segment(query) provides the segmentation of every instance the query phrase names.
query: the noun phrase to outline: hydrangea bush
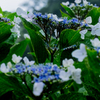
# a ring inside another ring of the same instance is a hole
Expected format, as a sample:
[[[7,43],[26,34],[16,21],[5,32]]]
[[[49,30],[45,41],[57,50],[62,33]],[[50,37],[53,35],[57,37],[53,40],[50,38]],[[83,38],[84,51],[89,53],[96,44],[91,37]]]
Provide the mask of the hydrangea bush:
[[[65,13],[60,10],[62,17],[60,18],[54,14],[42,14],[38,12],[31,13],[23,11],[21,8],[17,8],[16,12],[12,13],[3,11],[0,7],[0,66],[0,100],[5,100],[6,96],[10,100],[86,100],[90,99],[99,100],[100,98],[100,39],[100,8],[96,4],[94,5],[86,0],[75,0],[74,3],[66,2],[62,2],[61,6],[65,9]],[[28,33],[29,34],[24,34],[24,40],[17,43],[16,41],[20,36],[20,23],[21,21]],[[29,54],[31,54],[33,58],[32,62],[26,57],[22,57],[26,49],[27,44],[30,48]]]

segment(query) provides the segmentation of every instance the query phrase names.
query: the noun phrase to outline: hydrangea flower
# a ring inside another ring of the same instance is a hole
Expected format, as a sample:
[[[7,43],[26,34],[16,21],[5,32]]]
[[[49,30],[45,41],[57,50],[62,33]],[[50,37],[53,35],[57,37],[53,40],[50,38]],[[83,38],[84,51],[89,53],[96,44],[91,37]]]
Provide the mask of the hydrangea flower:
[[[77,70],[76,68],[72,74],[72,78],[77,84],[81,84],[82,82],[80,78],[81,78],[81,69],[77,68]]]
[[[68,6],[69,5],[69,1],[65,2],[62,2],[63,5]]]
[[[87,33],[87,29],[85,29],[81,31],[80,30],[81,38],[84,39],[84,35]]]
[[[81,70],[82,69],[78,68],[76,70],[74,66],[70,66],[69,68],[68,66],[68,72],[70,72],[73,80],[78,84],[81,84],[82,82],[80,78],[81,78]]]
[[[88,16],[85,20],[86,23],[91,24],[92,23],[92,19],[90,15],[89,18]]]
[[[64,81],[68,81],[70,76],[71,76],[71,72],[66,72],[63,70],[61,71],[60,72],[59,77]]]
[[[94,35],[100,36],[100,23],[97,23],[97,24],[93,26],[92,24],[91,28],[92,28],[91,34]]]
[[[36,96],[40,96],[40,95],[42,92],[45,85],[43,82],[36,82],[35,84],[34,82],[33,90],[33,94]]]
[[[32,65],[36,62],[34,61],[28,61],[30,60],[26,57],[23,58],[25,64],[28,65]]]
[[[76,5],[77,4],[81,3],[81,0],[75,0]]]
[[[9,68],[10,70],[9,66],[6,66],[5,63],[2,63],[0,67],[0,71],[4,73],[5,73],[9,72]]]
[[[68,67],[73,65],[74,63],[73,59],[69,59],[65,58],[62,62],[62,64],[64,67]]]
[[[17,36],[20,37],[20,31],[19,30],[20,26],[18,25],[21,21],[20,18],[15,16],[14,18],[14,22],[11,23],[15,26],[11,29],[11,32],[13,32],[17,33]]]
[[[75,4],[73,3],[71,3],[69,7],[70,8],[75,7]]]
[[[84,7],[85,6],[88,4],[87,0],[83,0]]]
[[[15,63],[19,63],[22,58],[23,57],[18,56],[15,54],[13,54],[12,57],[12,61]]]
[[[21,8],[17,8],[16,13],[17,11],[17,15],[21,16],[27,20],[27,21],[32,22],[34,17],[35,17],[34,14],[30,13],[30,11],[27,15],[27,12],[23,11]]]
[[[95,40],[90,40],[90,41],[94,47],[100,47],[100,42],[98,38],[93,39]]]
[[[79,62],[82,62],[85,57],[87,57],[87,54],[85,49],[85,45],[81,43],[80,45],[80,49],[78,49],[72,52],[72,56],[78,59]]]
[[[21,21],[22,20],[18,17],[14,16],[14,23],[15,23],[19,24]]]
[[[10,69],[12,66],[11,62],[8,62],[7,65]]]

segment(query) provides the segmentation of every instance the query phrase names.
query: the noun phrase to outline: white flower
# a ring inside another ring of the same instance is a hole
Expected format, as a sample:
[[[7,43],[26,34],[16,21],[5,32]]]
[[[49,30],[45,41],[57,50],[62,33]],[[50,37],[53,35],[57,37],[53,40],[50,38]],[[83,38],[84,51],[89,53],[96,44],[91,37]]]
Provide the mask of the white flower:
[[[14,16],[14,22],[11,23],[15,26],[11,29],[11,32],[13,32],[17,33],[17,36],[20,37],[20,29],[19,31],[20,26],[18,25],[21,21],[19,17]]]
[[[42,92],[45,84],[42,82],[37,82],[39,83],[34,83],[33,90],[33,94],[36,96],[40,96],[40,95]]]
[[[79,4],[80,2],[81,4],[81,0],[75,0],[75,3]]]
[[[28,34],[24,34],[24,38],[26,39],[26,38],[30,39],[30,36]]]
[[[91,24],[92,23],[92,19],[90,15],[89,18],[88,16],[85,20],[86,23]]]
[[[90,41],[94,47],[100,47],[100,42],[98,38],[93,39],[95,40],[90,40]]]
[[[19,17],[14,16],[14,22],[18,24],[22,21],[21,20]]]
[[[56,14],[52,14],[51,13],[47,14],[48,19],[49,18],[51,17],[56,20],[58,19],[58,18]]]
[[[84,35],[87,33],[87,29],[85,29],[81,31],[80,30],[81,38],[84,39]]]
[[[69,1],[65,2],[62,2],[63,5],[68,6],[69,5]]]
[[[61,70],[59,74],[59,77],[64,81],[68,81],[70,76],[71,76],[71,72],[70,71],[66,72],[63,70]]]
[[[33,14],[29,12],[27,15],[27,12],[23,11],[21,8],[17,8],[16,13],[17,11],[17,15],[21,16],[27,20],[27,21],[31,22],[34,16]]]
[[[78,49],[72,52],[72,56],[78,59],[79,62],[82,62],[85,57],[87,57],[87,54],[85,49],[85,45],[81,43],[80,45],[80,49]]]
[[[28,61],[30,60],[26,57],[23,58],[25,64],[28,65],[32,65],[36,62],[34,61]]]
[[[0,68],[0,72],[1,70],[4,74],[5,73],[9,72],[9,68],[10,70],[9,66],[6,66],[5,63],[2,63]]]
[[[13,32],[17,33],[17,36],[20,37],[20,31],[19,30],[20,26],[16,24],[15,25],[11,30],[11,32]]]
[[[69,7],[70,8],[75,6],[74,2],[73,4],[72,2]]]
[[[68,67],[68,72],[69,72],[73,73],[75,69],[75,67],[73,65]]]
[[[78,68],[74,70],[72,74],[72,78],[77,84],[81,84],[82,82],[80,78],[81,78],[81,69]]]
[[[0,12],[0,18],[3,16]]]
[[[15,54],[13,54],[12,57],[12,61],[15,63],[19,63],[22,58],[23,57],[18,56]]]
[[[68,72],[70,72],[72,76],[72,78],[76,83],[81,84],[82,82],[80,78],[81,76],[81,69],[77,68],[76,70],[74,66],[70,66],[69,68],[68,66]]]
[[[22,18],[25,14],[26,15],[28,14],[20,8],[16,8],[18,9],[16,11],[17,15],[22,15]]]
[[[63,66],[66,67],[72,66],[74,63],[73,59],[69,59],[69,61],[66,57],[62,62]]]
[[[10,69],[12,66],[11,62],[8,62],[7,65]]]
[[[91,34],[94,35],[100,36],[100,23],[95,24],[97,25],[91,26],[92,30]]]
[[[88,4],[87,0],[83,0],[84,7],[85,6]]]

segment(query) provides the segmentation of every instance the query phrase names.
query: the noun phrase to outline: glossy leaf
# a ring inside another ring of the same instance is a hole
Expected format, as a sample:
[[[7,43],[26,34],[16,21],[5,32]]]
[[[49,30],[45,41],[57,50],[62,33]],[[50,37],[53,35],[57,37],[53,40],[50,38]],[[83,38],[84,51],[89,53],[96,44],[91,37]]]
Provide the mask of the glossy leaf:
[[[67,14],[63,12],[60,10],[62,17],[68,17],[66,18],[71,19],[71,17]]]
[[[12,26],[7,24],[8,23],[0,22],[0,43],[5,41],[6,40],[10,37],[11,33],[10,28],[11,30]]]
[[[9,76],[7,76],[4,74],[0,73],[0,96],[4,94],[9,91],[13,91],[13,93],[15,93],[17,97],[17,98],[22,99],[20,98],[24,99],[23,98],[26,100],[27,99],[25,99],[28,94],[31,98],[32,96],[32,95],[25,85],[24,85],[20,82],[17,80],[17,78]]]
[[[28,43],[28,41],[26,40],[24,40],[20,42],[11,48],[9,53],[5,59],[1,62],[0,63],[6,63],[10,61],[11,61],[12,57],[13,54],[17,54],[15,55],[20,56],[22,57],[24,53],[25,49],[26,51],[26,47]]]
[[[1,61],[6,58],[10,50],[10,48],[12,45],[5,43],[1,43],[0,46],[0,61]]]
[[[45,61],[48,57],[48,52],[45,47],[44,42],[41,38],[37,33],[39,29],[40,28],[35,27],[35,26],[28,22],[24,19],[22,17],[22,21],[24,26],[28,32],[30,36],[33,50],[35,52],[38,63],[44,63]]]
[[[72,10],[68,7],[62,4],[60,5],[65,9],[67,13],[71,18],[74,17],[75,17],[75,15],[73,11],[74,10]]]
[[[77,30],[70,29],[66,29],[62,31],[60,35],[60,47],[63,48],[70,46],[74,44],[78,41],[79,41],[80,37],[80,35],[79,30],[75,31]]]

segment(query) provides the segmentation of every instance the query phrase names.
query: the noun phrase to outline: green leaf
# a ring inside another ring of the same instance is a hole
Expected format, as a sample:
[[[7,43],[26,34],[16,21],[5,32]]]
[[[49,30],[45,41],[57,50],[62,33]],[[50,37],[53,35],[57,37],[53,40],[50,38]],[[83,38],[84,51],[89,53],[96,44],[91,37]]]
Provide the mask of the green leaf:
[[[67,13],[71,18],[74,17],[75,17],[75,15],[73,11],[74,10],[72,10],[68,7],[62,4],[60,5],[65,9]]]
[[[62,17],[68,17],[66,18],[71,19],[71,17],[67,14],[63,12],[60,10]]]
[[[32,92],[33,89],[32,78],[30,74],[26,74],[25,77],[26,83]]]
[[[11,12],[5,11],[3,11],[3,17],[7,17],[10,13],[11,15]]]
[[[54,55],[54,59],[53,63],[58,65],[59,67],[61,64],[61,55],[63,51],[64,50],[58,50],[60,51],[56,51]]]
[[[0,46],[0,61],[1,61],[6,58],[6,57],[10,50],[10,48],[12,45],[5,43],[1,43]]]
[[[86,17],[91,16],[92,18],[92,24],[94,25],[98,23],[98,21],[100,14],[100,7],[98,8],[94,8],[88,13]]]
[[[12,26],[7,24],[8,23],[0,22],[0,43],[5,41],[6,40],[10,37],[11,33],[10,28],[11,30]]]
[[[20,42],[11,48],[9,53],[5,59],[1,62],[0,61],[0,65],[2,63],[6,63],[10,61],[11,61],[13,53],[14,54],[16,54],[18,56],[23,56],[25,49],[26,51],[26,47],[28,43],[28,41],[26,40],[24,40]]]
[[[45,47],[44,42],[41,38],[37,33],[39,30],[36,26],[35,28],[33,24],[32,26],[32,24],[28,22],[24,19],[21,18],[24,26],[27,30],[30,36],[33,50],[35,52],[37,60],[36,62],[40,63],[44,63],[45,61],[48,57],[48,52]]]
[[[48,90],[50,94],[52,94],[65,88],[70,85],[71,85],[72,81],[70,81],[61,83],[57,82],[52,84],[49,84],[47,91],[45,91],[45,92],[49,93],[47,92]]]
[[[25,99],[26,97],[27,96],[33,97],[32,96],[32,95],[28,89],[24,84],[23,85],[21,81],[20,83],[17,79],[17,78],[9,76],[4,75],[6,74],[0,73],[0,96],[4,94],[9,91],[13,91],[13,93],[17,95],[15,96],[20,99],[17,100],[21,100],[22,97],[22,100],[27,100]],[[24,99],[23,99],[23,98],[24,98]]]
[[[85,87],[89,95],[89,96],[93,97],[97,100],[99,100],[100,98],[100,90],[97,89],[99,88],[96,88],[90,84],[84,84]]]
[[[40,28],[34,24],[32,24],[32,23],[25,20],[24,18],[20,17],[24,26],[27,30],[27,28],[25,26],[26,26],[31,29],[33,29],[33,30],[38,32],[39,33]]]
[[[62,31],[60,35],[60,47],[62,48],[66,48],[64,47],[70,46],[74,44],[78,41],[79,41],[80,37],[80,35],[79,30],[67,29],[66,29]]]
[[[3,12],[1,6],[0,8],[0,14],[4,15],[3,14]]]
[[[12,13],[7,16],[6,17],[10,19],[12,22],[14,20],[14,16],[18,17],[17,16],[16,12],[15,11],[14,13]]]
[[[58,99],[59,100],[88,100],[84,97],[86,96],[81,95],[83,94],[77,93],[70,93],[66,94],[62,94]]]

